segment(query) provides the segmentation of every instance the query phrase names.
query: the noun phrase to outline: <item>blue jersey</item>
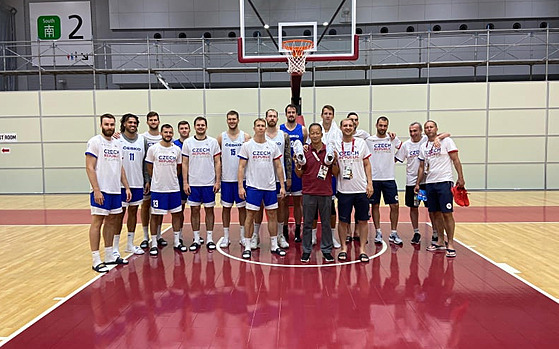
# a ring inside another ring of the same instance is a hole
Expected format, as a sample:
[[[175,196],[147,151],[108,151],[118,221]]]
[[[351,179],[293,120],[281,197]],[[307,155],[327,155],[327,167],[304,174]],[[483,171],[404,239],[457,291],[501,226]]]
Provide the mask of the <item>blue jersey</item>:
[[[280,125],[280,129],[284,132],[289,135],[290,142],[291,148],[291,154],[293,157],[293,144],[295,140],[299,140],[303,144],[305,144],[304,140],[303,129],[302,125],[298,124],[296,126],[292,131],[288,130],[285,124]],[[290,191],[293,195],[302,195],[302,180],[295,173],[295,166],[292,166],[292,183]]]

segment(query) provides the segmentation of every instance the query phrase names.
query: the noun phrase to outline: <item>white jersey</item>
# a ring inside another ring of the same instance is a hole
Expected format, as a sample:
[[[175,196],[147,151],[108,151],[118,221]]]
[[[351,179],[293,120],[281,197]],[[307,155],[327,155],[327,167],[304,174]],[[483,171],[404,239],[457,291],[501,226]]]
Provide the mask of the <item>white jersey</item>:
[[[87,144],[86,155],[94,156],[97,160],[95,170],[98,184],[101,191],[107,194],[120,194],[121,192],[122,151],[120,142],[112,138],[109,140],[105,139],[102,135],[96,135],[89,140]]]
[[[206,186],[213,186],[216,181],[216,176],[214,158],[215,156],[219,156],[221,153],[219,145],[216,139],[212,137],[206,136],[203,140],[199,140],[194,137],[190,137],[183,142],[182,155],[189,158],[188,184],[195,187]]]
[[[246,186],[261,190],[276,191],[276,173],[274,163],[274,159],[281,159],[283,153],[279,150],[277,145],[272,140],[267,140],[263,143],[259,143],[252,139],[247,142],[243,143],[238,157],[247,160],[247,163],[245,171],[246,175]]]
[[[242,131],[240,131],[236,139],[232,140],[226,132],[222,132],[222,151],[221,155],[222,159],[222,182],[238,182],[238,176],[239,159],[238,155],[240,151],[241,147],[245,140],[245,133]]]
[[[320,123],[322,127],[322,131],[323,135],[322,138],[322,142],[327,145],[330,144],[334,145],[335,144],[341,142],[342,140],[343,135],[339,127],[335,124],[334,120],[332,123],[330,128],[328,132],[324,129],[324,126],[322,120]],[[308,137],[308,143],[310,143],[310,137]]]
[[[122,134],[120,138],[123,154],[123,165],[130,188],[143,188],[144,184],[143,169],[143,164],[146,152],[145,147],[145,140],[142,135],[137,135],[137,139],[130,141]]]
[[[406,161],[406,186],[414,186],[417,182],[417,178],[420,162],[418,158],[420,150],[420,146],[426,142],[427,142],[427,138],[424,134],[419,142],[414,142],[410,139],[404,142],[399,150],[396,155],[396,159],[401,162]],[[424,177],[423,184],[425,180]]]
[[[151,147],[154,143],[155,144],[162,140],[162,136],[159,134],[155,136],[152,135],[147,131],[142,134],[142,135],[146,141],[147,145],[147,148]]]
[[[370,134],[364,130],[360,129],[357,129],[355,132],[354,137],[356,138],[360,138],[364,140],[371,136],[370,135]]]
[[[401,142],[396,136],[392,141],[388,135],[382,138],[381,138],[376,135],[372,135],[365,140],[371,154],[370,160],[372,168],[372,180],[395,180],[395,155],[401,146]]]
[[[440,141],[440,148],[435,148],[433,142],[428,141],[421,145],[420,149],[419,160],[424,161],[426,179],[424,183],[435,183],[453,181],[452,161],[450,158],[449,153],[455,152],[459,151],[451,138],[445,138]]]
[[[181,151],[179,147],[173,144],[169,147],[164,147],[159,143],[154,144],[148,149],[145,162],[153,164],[153,171],[151,181],[151,191],[161,193],[176,192],[180,190],[177,174],[177,165],[182,163]]]
[[[340,171],[337,177],[337,191],[344,194],[359,193],[365,193],[367,186],[367,179],[364,168],[363,160],[370,157],[369,149],[363,140],[358,138],[353,138],[353,142],[348,142],[338,141],[334,146],[338,156],[338,160]],[[343,179],[343,173],[348,168],[350,168],[353,175],[351,179]]]
[[[269,137],[266,133],[266,139],[271,141],[277,145],[278,149],[282,155],[284,154],[285,144],[285,134],[282,130],[278,130],[276,136],[273,138]],[[283,156],[282,157],[280,161],[282,166],[282,167],[284,182],[287,178],[286,176],[285,165],[285,160]],[[276,174],[276,182],[280,183],[279,182],[279,179]]]

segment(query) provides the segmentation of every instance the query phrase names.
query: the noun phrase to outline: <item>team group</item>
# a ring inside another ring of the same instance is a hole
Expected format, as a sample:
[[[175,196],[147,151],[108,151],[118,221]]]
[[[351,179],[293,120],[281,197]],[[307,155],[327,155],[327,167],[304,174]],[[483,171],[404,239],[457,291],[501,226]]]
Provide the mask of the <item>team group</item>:
[[[358,114],[351,112],[337,125],[334,121],[334,107],[326,105],[321,109],[321,123],[313,123],[307,128],[297,123],[297,108],[290,104],[285,109],[286,122],[278,127],[279,113],[273,109],[266,110],[265,118],[253,120],[253,137],[239,129],[239,114],[233,110],[226,114],[227,129],[216,138],[207,135],[207,119],[199,115],[192,123],[196,134],[190,138],[190,125],[186,120],[178,123],[178,139],[169,123],[160,126],[159,114],[152,111],[147,114],[148,131],[138,135],[139,117],[126,113],[120,120],[120,132],[115,132],[116,119],[111,113],[100,116],[102,133],[88,140],[86,155],[86,171],[92,188],[90,198],[92,221],[89,232],[93,271],[109,272],[108,264],[128,264],[119,253],[120,233],[127,209],[127,252],[142,254],[149,249],[150,255],[157,256],[160,248],[169,244],[161,235],[162,217],[169,212],[172,216],[173,248],[179,252],[196,251],[204,244],[209,251],[217,248],[213,237],[215,194],[221,190],[222,219],[224,234],[219,247],[226,248],[232,243],[229,234],[232,206],[237,205],[243,258],[250,259],[253,250],[259,248],[261,224],[264,210],[267,214],[271,253],[284,257],[289,246],[288,218],[289,214],[287,195],[292,197],[295,223],[294,242],[302,242],[301,262],[309,263],[313,244],[317,244],[317,220],[320,215],[321,229],[320,247],[325,262],[333,262],[332,249],[341,249],[337,256],[340,262],[348,259],[347,246],[352,240],[361,242],[359,260],[367,263],[370,257],[364,252],[368,234],[369,204],[376,232],[374,243],[383,243],[379,208],[381,196],[390,208],[390,244],[403,244],[397,230],[399,211],[398,194],[395,179],[395,162],[406,162],[406,180],[405,203],[409,208],[414,234],[411,242],[419,245],[418,210],[421,198],[426,201],[433,226],[433,234],[428,250],[446,252],[446,257],[455,258],[453,206],[453,165],[458,175],[456,186],[464,187],[464,179],[457,148],[448,134],[439,134],[436,122],[431,120],[422,125],[416,121],[409,126],[410,139],[402,143],[394,133],[388,131],[389,120],[383,115],[376,120],[376,134],[371,135],[359,128]],[[184,210],[186,203],[190,206],[193,240],[188,248],[183,239]],[[139,205],[144,237],[140,246],[133,246]],[[205,212],[205,241],[200,232],[200,211],[203,204]],[[102,231],[105,247],[105,262],[101,261],[99,249]],[[351,233],[352,211],[356,229]],[[335,198],[338,206],[338,220],[336,216]]]

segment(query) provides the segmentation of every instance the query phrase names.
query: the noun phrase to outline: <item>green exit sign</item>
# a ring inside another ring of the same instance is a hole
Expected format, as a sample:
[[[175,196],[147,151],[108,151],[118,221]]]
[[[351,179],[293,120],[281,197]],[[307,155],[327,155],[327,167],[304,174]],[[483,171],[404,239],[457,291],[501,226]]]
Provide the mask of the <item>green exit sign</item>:
[[[37,28],[38,32],[37,35],[39,39],[44,40],[58,40],[61,36],[61,26],[60,17],[53,15],[48,16],[39,16],[37,20]]]

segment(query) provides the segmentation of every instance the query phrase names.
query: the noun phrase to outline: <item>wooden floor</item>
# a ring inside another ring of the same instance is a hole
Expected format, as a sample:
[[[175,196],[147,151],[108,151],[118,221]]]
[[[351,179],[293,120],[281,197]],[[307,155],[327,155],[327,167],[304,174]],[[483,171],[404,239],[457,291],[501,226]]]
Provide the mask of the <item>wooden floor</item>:
[[[0,248],[0,339],[8,336],[58,302],[60,297],[66,297],[98,275],[91,270],[91,261],[88,240],[88,224],[38,225],[4,225],[0,221],[0,234],[3,238]],[[487,222],[481,217],[478,221],[470,220],[466,223],[457,222],[456,238],[465,245],[497,263],[504,263],[519,271],[517,275],[555,297],[559,297],[559,265],[555,254],[559,249],[559,216],[549,217],[544,220],[525,219],[521,213],[519,219]],[[559,204],[559,192],[475,192],[470,194],[471,210],[478,208],[502,208],[506,213],[508,208],[526,208],[526,213],[531,208],[548,207],[557,208]],[[0,196],[0,213],[15,210],[65,210],[88,209],[88,195],[30,195],[26,196]],[[407,208],[401,208],[401,221],[408,221]],[[137,228],[136,244],[142,240],[141,226]],[[401,234],[407,243],[412,234],[406,231]],[[125,237],[119,246],[124,249]]]

